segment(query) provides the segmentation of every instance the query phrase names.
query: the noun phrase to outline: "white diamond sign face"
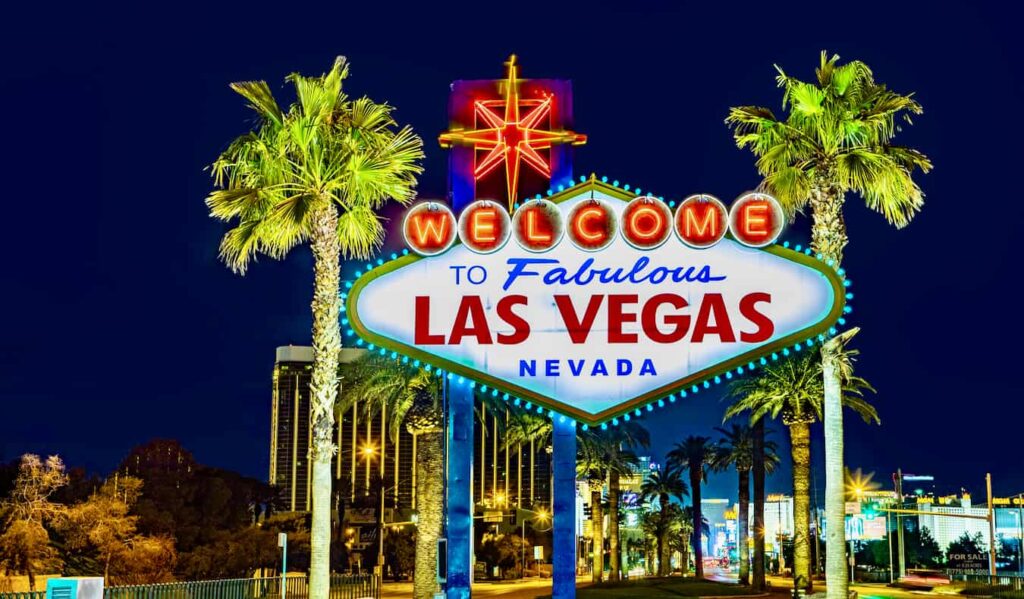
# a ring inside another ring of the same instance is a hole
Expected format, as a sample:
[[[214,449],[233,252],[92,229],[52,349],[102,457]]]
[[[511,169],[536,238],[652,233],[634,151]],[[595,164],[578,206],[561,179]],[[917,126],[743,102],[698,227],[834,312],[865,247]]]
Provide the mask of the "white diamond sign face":
[[[404,256],[364,274],[348,293],[347,314],[354,331],[367,341],[590,424],[598,424],[647,404],[825,332],[843,314],[844,282],[833,270],[809,256],[776,246],[760,249],[746,247],[729,236],[711,247],[696,250],[674,238],[652,249],[640,249],[618,236],[600,251],[586,251],[565,239],[546,252],[528,251],[512,240],[493,253],[477,253],[458,243],[439,256]],[[600,200],[621,215],[628,201],[599,186],[551,198],[565,216],[582,203]]]

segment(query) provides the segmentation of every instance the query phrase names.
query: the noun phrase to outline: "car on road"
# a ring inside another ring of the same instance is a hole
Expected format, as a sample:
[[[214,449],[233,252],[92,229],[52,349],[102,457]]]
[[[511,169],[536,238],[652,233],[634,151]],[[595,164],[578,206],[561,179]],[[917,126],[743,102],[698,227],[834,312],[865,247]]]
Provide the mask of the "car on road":
[[[911,569],[906,571],[906,575],[899,579],[898,585],[907,588],[912,588],[931,589],[940,586],[950,584],[950,577],[940,570],[926,569]]]

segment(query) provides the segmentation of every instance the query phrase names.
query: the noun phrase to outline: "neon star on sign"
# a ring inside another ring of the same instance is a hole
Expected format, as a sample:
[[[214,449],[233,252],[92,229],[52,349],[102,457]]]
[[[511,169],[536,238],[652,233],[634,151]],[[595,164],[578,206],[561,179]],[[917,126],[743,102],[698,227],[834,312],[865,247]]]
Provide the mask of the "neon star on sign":
[[[452,130],[441,134],[438,139],[442,147],[447,148],[453,145],[465,145],[487,152],[474,167],[474,177],[479,180],[504,164],[510,212],[516,200],[521,166],[524,162],[545,178],[551,179],[550,163],[537,151],[550,148],[553,144],[566,144],[580,145],[586,142],[586,136],[572,131],[552,131],[540,127],[551,114],[553,99],[550,94],[538,101],[522,99],[519,90],[520,84],[515,54],[506,63],[507,73],[501,102],[478,100],[474,102],[474,114],[478,122],[483,123],[484,127],[468,130]],[[496,110],[496,104],[502,108],[500,112]]]
[[[689,395],[770,360],[795,351],[810,351],[844,315],[846,294],[844,279],[831,267],[804,253],[773,244],[758,248],[763,241],[778,239],[773,199],[762,194],[736,200],[728,209],[708,196],[699,196],[691,219],[677,219],[659,198],[637,196],[593,180],[542,200],[523,203],[513,216],[510,236],[505,221],[491,220],[488,203],[472,204],[456,216],[429,202],[411,208],[405,239],[414,252],[372,269],[355,281],[347,297],[346,314],[353,331],[365,342],[475,382],[489,393],[499,392],[592,425]],[[730,228],[729,214],[735,216],[742,235],[725,234],[711,245],[687,243],[685,227],[705,226],[702,235],[719,236],[710,226]],[[458,226],[476,227],[477,247],[447,237]],[[601,236],[588,246],[586,236]]]

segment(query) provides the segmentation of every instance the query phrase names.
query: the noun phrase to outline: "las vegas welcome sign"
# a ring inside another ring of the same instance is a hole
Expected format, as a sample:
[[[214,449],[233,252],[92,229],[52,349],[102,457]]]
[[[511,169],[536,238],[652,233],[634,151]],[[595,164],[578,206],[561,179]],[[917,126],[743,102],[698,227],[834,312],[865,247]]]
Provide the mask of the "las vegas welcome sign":
[[[786,219],[773,197],[746,193],[728,207],[711,196],[690,196],[673,209],[657,198],[636,195],[592,178],[546,199],[525,201],[511,216],[496,202],[478,201],[466,207],[458,217],[440,203],[422,202],[408,209],[401,227],[411,252],[362,274],[347,293],[346,316],[354,332],[366,342],[476,382],[483,391],[500,393],[571,417],[584,424],[597,425],[656,402],[685,397],[719,375],[757,368],[762,357],[805,347],[821,339],[842,316],[846,297],[843,277],[812,256],[775,244]]]

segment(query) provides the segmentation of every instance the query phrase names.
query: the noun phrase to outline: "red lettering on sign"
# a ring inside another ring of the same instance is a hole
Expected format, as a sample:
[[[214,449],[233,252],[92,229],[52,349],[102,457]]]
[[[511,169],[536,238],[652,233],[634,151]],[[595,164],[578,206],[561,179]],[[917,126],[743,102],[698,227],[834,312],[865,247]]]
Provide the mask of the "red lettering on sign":
[[[608,343],[636,343],[639,336],[635,333],[625,333],[623,330],[623,323],[632,323],[637,321],[637,314],[634,312],[625,312],[623,309],[625,305],[638,303],[638,295],[610,295],[608,298]]]
[[[430,296],[415,296],[414,324],[414,336],[416,345],[436,345],[444,343],[444,335],[438,334],[431,334],[429,330]]]
[[[588,337],[601,304],[604,299],[604,295],[592,295],[582,319],[578,317],[570,296],[566,295],[555,295],[554,298],[568,333],[573,343],[578,344],[584,343]]]
[[[453,345],[461,343],[464,337],[475,337],[479,344],[492,344],[492,338],[480,296],[464,296],[459,306],[448,344]]]
[[[706,335],[718,335],[722,342],[735,342],[735,334],[722,295],[718,293],[710,293],[704,295],[697,315],[691,340],[692,343],[701,343]],[[713,316],[714,323],[711,322]]]
[[[691,317],[685,314],[670,313],[665,315],[663,319],[664,323],[671,326],[671,330],[664,332],[658,328],[657,309],[663,305],[668,305],[678,310],[688,307],[688,302],[680,296],[666,293],[653,296],[644,305],[641,316],[641,323],[646,336],[652,341],[658,343],[670,343],[677,342],[683,339],[688,331]]]
[[[498,344],[510,345],[522,343],[529,337],[530,331],[529,323],[524,319],[513,312],[512,307],[518,305],[527,305],[528,301],[526,295],[511,295],[503,297],[497,304],[496,309],[498,315],[504,322],[513,327],[513,333],[498,333],[497,338]]]
[[[749,294],[743,297],[739,307],[742,315],[758,327],[756,331],[752,333],[740,332],[740,340],[743,342],[755,343],[764,341],[770,338],[774,332],[774,323],[765,315],[757,310],[757,304],[762,303],[770,303],[771,299],[771,295],[763,292]]]

